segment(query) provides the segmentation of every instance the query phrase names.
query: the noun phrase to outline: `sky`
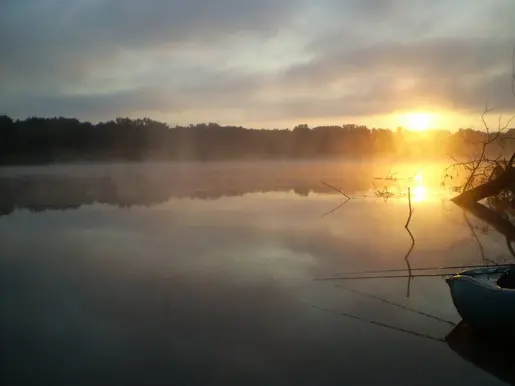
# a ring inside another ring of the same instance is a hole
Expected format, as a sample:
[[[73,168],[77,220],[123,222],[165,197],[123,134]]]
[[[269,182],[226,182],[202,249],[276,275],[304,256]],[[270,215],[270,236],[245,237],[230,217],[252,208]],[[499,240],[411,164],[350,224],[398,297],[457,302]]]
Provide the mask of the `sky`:
[[[32,116],[67,116],[95,122],[125,116],[136,118],[146,116],[172,125],[211,122],[261,128],[281,128],[303,123],[313,125],[354,123],[393,128],[404,124],[409,114],[419,113],[431,118],[431,126],[440,128],[475,127],[486,105],[496,109],[488,115],[492,119],[515,113],[515,96],[511,94],[512,50],[515,39],[515,1],[511,0],[125,0],[0,0],[0,113],[16,118]]]

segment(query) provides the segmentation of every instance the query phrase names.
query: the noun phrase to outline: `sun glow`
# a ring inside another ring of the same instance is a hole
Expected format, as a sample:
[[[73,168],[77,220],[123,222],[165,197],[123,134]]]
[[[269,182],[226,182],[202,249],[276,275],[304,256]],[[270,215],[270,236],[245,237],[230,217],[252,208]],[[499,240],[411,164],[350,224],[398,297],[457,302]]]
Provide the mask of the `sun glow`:
[[[421,185],[413,188],[411,192],[413,201],[415,202],[419,202],[424,201],[427,195],[427,191],[425,187]]]
[[[405,114],[402,118],[402,126],[403,126],[410,130],[419,131],[423,131],[427,130],[431,128],[433,124],[433,118],[431,114],[425,113],[420,113],[411,113]]]

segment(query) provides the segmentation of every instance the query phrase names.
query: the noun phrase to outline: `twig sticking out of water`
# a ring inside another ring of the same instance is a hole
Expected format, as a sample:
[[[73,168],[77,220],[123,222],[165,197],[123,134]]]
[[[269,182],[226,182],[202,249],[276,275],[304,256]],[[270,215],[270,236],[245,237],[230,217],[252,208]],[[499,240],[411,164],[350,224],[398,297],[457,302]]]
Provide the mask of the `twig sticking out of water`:
[[[325,213],[321,216],[322,218],[327,216],[333,213],[346,204],[350,201],[351,197],[346,194],[341,190],[338,188],[323,181],[320,182],[341,194],[346,198],[346,200],[332,209]]]
[[[377,198],[382,198],[386,204],[388,200],[388,199],[393,197],[396,195],[395,194],[389,191],[387,186],[384,186],[382,190],[379,189],[374,187],[374,197]]]
[[[405,228],[408,229],[414,209],[412,208],[411,201],[411,190],[409,186],[408,189],[408,197],[409,211],[409,215],[407,221],[405,225]]]
[[[349,200],[352,198],[338,188],[323,181],[320,182],[325,185],[331,188],[338,192],[344,196]]]

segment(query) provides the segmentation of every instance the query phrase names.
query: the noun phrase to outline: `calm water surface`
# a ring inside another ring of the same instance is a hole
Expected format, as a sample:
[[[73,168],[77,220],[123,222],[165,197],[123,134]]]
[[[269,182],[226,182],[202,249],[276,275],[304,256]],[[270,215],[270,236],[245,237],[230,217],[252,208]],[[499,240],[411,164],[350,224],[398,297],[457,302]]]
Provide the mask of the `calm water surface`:
[[[441,341],[454,326],[365,296],[363,292],[455,323],[460,322],[443,278],[414,278],[408,288],[408,278],[337,282],[311,280],[345,271],[406,268],[405,256],[412,242],[404,227],[408,214],[408,199],[397,195],[411,186],[413,211],[410,228],[416,242],[408,261],[413,268],[484,263],[477,240],[481,241],[485,257],[501,262],[510,256],[502,236],[450,203],[439,185],[438,166],[319,163],[87,165],[2,169],[0,175],[0,332],[1,382],[5,385],[183,385],[196,384],[317,385],[434,384],[500,385],[497,375],[474,366]],[[396,196],[386,201],[372,197],[387,184],[373,176],[385,176],[393,170],[399,178],[416,177],[387,185]],[[321,179],[338,187],[354,198],[329,214],[345,197],[320,183]],[[418,333],[425,337],[388,328],[384,325]],[[476,238],[465,220],[475,227]]]

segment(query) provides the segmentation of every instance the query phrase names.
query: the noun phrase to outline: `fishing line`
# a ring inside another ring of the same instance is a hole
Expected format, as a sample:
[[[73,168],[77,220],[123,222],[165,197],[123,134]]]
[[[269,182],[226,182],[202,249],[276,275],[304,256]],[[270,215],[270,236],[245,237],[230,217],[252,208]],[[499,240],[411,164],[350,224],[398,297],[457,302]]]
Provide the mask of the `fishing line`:
[[[448,320],[440,318],[436,316],[426,313],[422,311],[418,310],[396,303],[390,301],[386,299],[381,298],[374,295],[363,292],[350,288],[340,285],[335,285],[335,286],[344,290],[376,300],[384,303],[390,305],[412,312],[438,321],[446,323],[454,327],[456,324]]]

